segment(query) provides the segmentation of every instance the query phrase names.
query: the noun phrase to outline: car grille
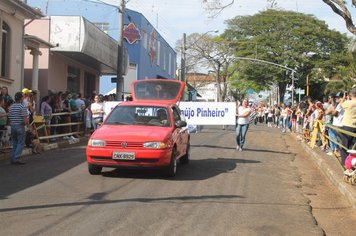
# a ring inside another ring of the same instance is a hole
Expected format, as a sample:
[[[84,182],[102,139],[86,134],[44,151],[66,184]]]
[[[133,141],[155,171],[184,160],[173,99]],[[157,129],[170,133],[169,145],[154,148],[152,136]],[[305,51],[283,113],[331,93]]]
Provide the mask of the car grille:
[[[143,147],[143,143],[141,142],[132,142],[116,141],[106,141],[106,146],[109,147],[127,148],[141,148]]]

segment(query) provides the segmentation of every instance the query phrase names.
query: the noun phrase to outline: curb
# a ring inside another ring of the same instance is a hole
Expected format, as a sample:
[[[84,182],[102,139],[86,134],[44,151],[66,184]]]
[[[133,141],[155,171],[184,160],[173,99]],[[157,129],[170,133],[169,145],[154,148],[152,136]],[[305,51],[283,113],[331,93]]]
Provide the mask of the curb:
[[[64,148],[77,143],[86,142],[88,139],[88,137],[82,137],[78,138],[69,140],[62,140],[58,142],[52,143],[41,143],[43,147],[43,151],[42,153],[47,151],[60,148]],[[0,154],[0,161],[2,161],[9,160],[10,158],[11,151],[9,151]],[[32,150],[32,148],[30,148],[24,147],[21,157],[33,155]]]
[[[349,202],[354,210],[356,210],[356,186],[352,186],[351,184],[344,182],[343,177],[343,169],[340,164],[336,158],[332,158],[323,153],[319,153],[318,150],[312,149],[305,143],[302,142],[301,145],[304,149],[309,155],[309,156],[314,162],[318,167],[331,182],[336,188]],[[295,135],[290,135],[293,136],[295,139]],[[296,141],[300,142],[297,139]]]

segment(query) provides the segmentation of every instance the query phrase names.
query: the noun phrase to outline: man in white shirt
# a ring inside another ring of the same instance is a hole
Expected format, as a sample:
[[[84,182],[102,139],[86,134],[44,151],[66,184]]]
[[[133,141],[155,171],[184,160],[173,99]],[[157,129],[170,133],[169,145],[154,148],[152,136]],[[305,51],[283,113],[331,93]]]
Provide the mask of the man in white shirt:
[[[241,151],[245,143],[245,139],[249,125],[249,116],[251,113],[251,108],[248,106],[249,104],[247,99],[244,99],[241,106],[239,106],[236,114],[237,118],[236,137],[237,147],[236,145],[236,150]]]

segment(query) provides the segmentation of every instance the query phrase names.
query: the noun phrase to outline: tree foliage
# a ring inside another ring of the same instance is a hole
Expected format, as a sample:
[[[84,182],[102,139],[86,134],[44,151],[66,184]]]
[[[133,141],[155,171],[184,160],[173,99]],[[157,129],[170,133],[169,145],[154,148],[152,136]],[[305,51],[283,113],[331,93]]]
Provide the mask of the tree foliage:
[[[312,73],[315,68],[322,72],[322,77],[331,77],[336,71],[335,64],[348,66],[348,62],[344,56],[347,49],[348,38],[338,32],[333,30],[329,30],[325,22],[321,21],[310,15],[289,11],[267,10],[251,16],[239,16],[227,21],[227,28],[222,36],[234,46],[235,56],[239,57],[256,58],[285,66],[289,68],[297,70],[297,77],[296,86],[305,87],[305,78]],[[268,87],[273,84],[278,84],[281,97],[282,97],[286,89],[287,84],[291,84],[291,74],[282,68],[265,65],[256,65],[256,63],[238,62],[239,72],[235,79],[241,80],[248,79],[253,81],[261,87]],[[313,78],[316,82],[318,78]]]
[[[333,11],[333,12],[337,14],[343,18],[346,24],[347,29],[353,34],[356,35],[356,29],[351,13],[350,13],[348,5],[351,5],[351,7],[356,7],[356,0],[351,0],[347,1],[343,0],[322,0],[323,2],[329,6]],[[222,0],[201,0],[204,8],[211,14],[211,17],[215,17],[220,14],[223,10],[229,7],[234,5],[235,1],[236,0],[230,0],[226,1]],[[273,8],[277,7],[278,1],[279,0],[265,0],[270,4],[269,8]]]
[[[177,51],[181,50],[181,53],[185,53],[186,63],[186,72],[196,72],[199,68],[204,67],[209,70],[213,71],[214,76],[217,89],[217,93],[218,101],[224,101],[227,95],[228,91],[228,79],[234,72],[234,68],[230,68],[233,63],[232,54],[233,56],[233,49],[225,39],[219,36],[214,36],[207,34],[201,34],[193,33],[195,34],[188,35],[186,39],[186,45],[182,47],[182,42],[181,40],[177,42],[176,47]]]

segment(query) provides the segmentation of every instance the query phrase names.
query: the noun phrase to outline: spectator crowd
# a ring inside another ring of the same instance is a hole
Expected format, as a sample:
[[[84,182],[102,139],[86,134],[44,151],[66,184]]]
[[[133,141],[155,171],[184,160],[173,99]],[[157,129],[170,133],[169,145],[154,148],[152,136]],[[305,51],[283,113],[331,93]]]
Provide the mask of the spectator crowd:
[[[16,103],[15,95],[26,111],[29,119],[28,128],[23,120],[19,123],[28,130],[26,142],[20,143],[19,145],[31,146],[35,143],[32,139],[38,139],[39,135],[51,137],[47,140],[53,142],[59,139],[75,139],[85,135],[88,136],[94,131],[103,120],[104,110],[103,103],[106,101],[116,101],[116,94],[104,95],[98,94],[95,92],[85,99],[80,93],[66,92],[50,92],[37,101],[37,93],[27,88],[25,88],[12,96],[8,93],[8,87],[2,86],[0,94],[0,149],[14,146],[13,140],[18,138],[13,136],[13,132],[11,132],[11,121],[9,118],[9,112],[12,105]],[[46,131],[44,135],[42,130],[37,130],[34,124],[38,122],[46,125]],[[39,100],[39,104],[35,103]],[[39,152],[37,150],[33,152]]]
[[[308,96],[304,98],[297,104],[293,106],[289,104],[278,104],[274,105],[249,103],[248,122],[256,125],[264,123],[271,128],[280,128],[282,133],[290,132],[295,133],[300,141],[310,143],[313,148],[314,143],[329,155],[339,158],[340,162],[344,163],[348,155],[347,150],[355,150],[356,116],[356,88],[355,86],[348,92],[341,92],[334,94],[329,94],[323,101],[315,100]],[[45,123],[47,128],[45,136],[49,136],[48,140],[56,142],[58,138],[63,139],[75,139],[83,135],[89,136],[101,123],[105,114],[104,107],[104,101],[116,101],[116,94],[112,94],[103,96],[94,92],[88,97],[84,98],[80,93],[66,92],[50,92],[39,100],[39,104],[36,104],[37,98],[37,93],[27,88],[15,94],[17,97],[21,95],[20,102],[28,113],[28,119],[29,129],[32,136],[38,136],[38,132],[33,132],[34,127],[31,125],[39,121]],[[0,147],[10,146],[10,140],[17,138],[9,135],[11,126],[9,116],[10,107],[16,102],[15,95],[14,98],[9,94],[6,86],[1,88],[0,97]],[[238,149],[242,149],[243,145],[243,138],[246,133],[243,128],[244,124],[237,126],[243,135],[239,138]],[[26,146],[36,142],[27,141]],[[129,95],[125,100],[132,100]]]
[[[337,157],[343,165],[346,159],[356,148],[356,140],[355,136],[356,132],[356,85],[348,92],[341,92],[330,94],[321,101],[315,100],[309,96],[302,99],[299,103],[292,106],[289,104],[274,105],[250,103],[251,111],[249,122],[256,125],[264,123],[269,127],[280,128],[282,133],[290,132],[296,134],[298,139],[302,142],[308,142],[312,147],[319,146],[328,155]]]

